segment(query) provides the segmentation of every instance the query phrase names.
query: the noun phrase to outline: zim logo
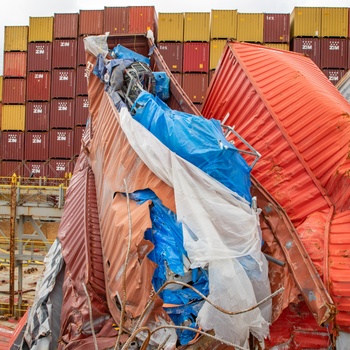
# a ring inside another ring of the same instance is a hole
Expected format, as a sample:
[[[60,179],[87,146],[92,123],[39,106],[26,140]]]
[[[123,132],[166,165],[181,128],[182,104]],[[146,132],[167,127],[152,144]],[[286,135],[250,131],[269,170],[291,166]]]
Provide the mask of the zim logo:
[[[40,73],[36,73],[35,75],[35,79],[43,79],[44,77],[45,76],[41,73],[40,75]]]
[[[66,169],[65,164],[63,163],[57,163],[56,166],[56,171],[65,171]]]
[[[60,72],[59,75],[59,80],[62,81],[67,81],[69,80],[68,73],[69,72]]]
[[[41,135],[33,135],[32,143],[35,144],[41,144]]]
[[[66,111],[68,110],[68,106],[67,102],[59,102],[58,105],[58,111]]]
[[[17,135],[13,134],[9,134],[8,137],[8,143],[17,143]]]
[[[36,174],[40,174],[40,165],[32,165],[31,172],[32,173]]]
[[[57,141],[66,141],[67,137],[65,132],[58,132],[57,137]]]
[[[69,47],[70,45],[70,43],[68,42],[61,42],[60,45],[62,47]]]
[[[83,108],[88,108],[89,107],[89,103],[88,99],[83,99]]]
[[[33,113],[36,114],[41,114],[43,113],[42,106],[43,105],[33,105]]]
[[[45,51],[44,46],[36,46],[35,50],[35,54],[45,54]]]

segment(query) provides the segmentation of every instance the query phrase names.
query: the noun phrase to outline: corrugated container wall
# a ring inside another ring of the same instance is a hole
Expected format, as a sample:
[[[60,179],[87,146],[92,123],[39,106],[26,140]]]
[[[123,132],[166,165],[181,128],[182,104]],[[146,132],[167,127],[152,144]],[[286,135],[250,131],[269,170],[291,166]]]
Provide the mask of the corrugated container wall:
[[[3,98],[3,76],[0,76],[0,102],[2,102]]]
[[[209,69],[209,43],[205,42],[199,43],[189,42],[184,43],[183,66],[183,72],[202,72],[207,73]]]
[[[3,105],[2,111],[1,130],[25,131],[25,105]]]
[[[184,42],[191,41],[198,41],[209,42],[210,36],[210,13],[202,12],[185,13],[184,24]]]
[[[342,38],[320,38],[321,48],[321,59],[320,68],[330,68],[347,69],[348,63],[348,39]]]
[[[322,69],[322,71],[326,76],[330,82],[334,85],[336,85],[346,73],[346,70],[340,69]]]
[[[321,7],[294,7],[293,12],[292,10],[290,21],[291,19],[291,38],[296,37],[319,37],[321,33]]]
[[[311,58],[315,63],[319,68],[321,64],[320,60],[321,60],[320,38],[293,38],[290,45],[291,51],[297,52],[300,53],[305,54]]]
[[[208,86],[208,74],[198,73],[186,73],[188,74],[183,74],[183,88],[186,93],[192,102],[197,103],[202,103],[204,100]]]
[[[3,81],[3,103],[6,104],[25,104],[26,98],[26,79],[6,78]]]
[[[50,88],[51,84],[51,72],[28,72],[27,81],[27,101],[50,101],[51,90]]]
[[[49,158],[61,158],[68,159],[72,158],[73,154],[73,146],[74,148],[73,140],[73,136],[74,130],[52,129],[50,130],[49,143],[50,143],[49,148]]]
[[[48,167],[48,163],[46,162],[32,162],[28,161],[24,163],[24,169],[23,176],[26,177],[49,177]]]
[[[104,11],[102,10],[80,10],[79,17],[79,28],[78,32],[79,36],[86,35],[99,35],[103,33],[103,25]]]
[[[74,122],[75,100],[73,99],[51,99],[50,114],[50,128],[70,128],[70,129],[74,128]]]
[[[158,13],[158,42],[170,41],[177,42],[183,42],[184,38],[184,13]]]
[[[264,14],[264,26],[263,30],[264,34],[264,40],[263,38],[264,43],[289,43],[290,39],[290,14]]]
[[[10,177],[14,174],[16,174],[18,176],[23,176],[23,165],[22,161],[1,161],[0,166],[1,171],[1,175],[4,176]]]
[[[29,17],[29,30],[28,41],[31,42],[52,42],[53,38],[53,27],[54,17]]]
[[[75,125],[86,125],[87,120],[89,115],[89,100],[87,96],[77,96],[75,102]]]
[[[211,10],[210,23],[210,39],[226,39],[228,38],[237,39],[237,10]]]
[[[178,85],[182,86],[182,74],[180,73],[172,73],[174,78],[175,78],[175,80],[180,84]]]
[[[78,28],[79,14],[77,13],[63,13],[57,14],[57,12],[54,16],[54,26],[53,35],[54,39],[63,39],[76,38],[78,35]]]
[[[4,40],[5,38],[4,47],[4,51],[27,51],[28,39],[28,26],[5,26],[5,31]]]
[[[5,52],[4,55],[4,69],[3,76],[6,77],[26,78],[27,66],[27,52]]]
[[[74,136],[74,148],[73,152],[74,156],[78,156],[80,154],[81,144],[82,137],[84,132],[85,128],[84,126],[77,126],[75,127]]]
[[[64,178],[66,174],[73,172],[74,168],[74,163],[70,160],[61,160],[51,159],[49,162],[49,177],[52,178]]]
[[[265,43],[264,46],[277,49],[282,50],[290,51],[290,47],[289,43]]]
[[[163,57],[167,65],[172,72],[182,72],[183,68],[183,43],[177,42],[160,42],[162,43],[158,43],[158,49],[161,54]]]
[[[215,69],[219,61],[222,54],[227,41],[226,39],[222,39],[220,40],[211,40],[210,45],[210,67],[209,65],[210,70]]]
[[[264,14],[260,13],[238,13],[237,26],[237,41],[255,42],[262,43],[263,41]]]
[[[349,17],[348,13],[349,9],[344,7],[343,8],[339,7],[340,8],[331,7],[333,8],[326,7],[322,7],[321,12],[321,37],[338,37],[347,38],[349,33],[348,29],[349,25]]]
[[[74,98],[75,96],[76,73],[75,69],[57,69],[52,71],[52,83],[51,94],[52,98]]]
[[[48,159],[48,144],[49,146],[48,134],[47,132],[43,132],[37,131],[39,132],[25,132],[25,149],[24,154],[25,160],[32,161],[44,161]]]
[[[129,7],[104,7],[103,28],[103,33],[108,32],[112,35],[119,34],[129,34]]]
[[[84,37],[79,37],[77,40],[77,66],[84,65],[86,65],[86,57],[84,43]]]
[[[77,63],[77,39],[57,39],[53,41],[52,58],[52,68],[75,68]]]
[[[3,131],[1,134],[1,142],[2,156],[4,160],[22,160],[24,157],[24,134],[23,132],[15,131]]]
[[[76,85],[76,96],[87,95],[88,93],[87,85],[87,81],[86,66],[80,66],[77,68]]]
[[[52,55],[52,43],[28,43],[28,58],[27,65],[28,71],[50,71],[52,66],[51,67]]]
[[[26,107],[26,131],[48,131],[49,129],[50,102],[27,102]]]
[[[158,21],[157,14],[154,6],[131,6],[129,9],[129,33],[136,34],[134,33],[146,34],[149,29],[153,31],[155,38],[157,33]]]

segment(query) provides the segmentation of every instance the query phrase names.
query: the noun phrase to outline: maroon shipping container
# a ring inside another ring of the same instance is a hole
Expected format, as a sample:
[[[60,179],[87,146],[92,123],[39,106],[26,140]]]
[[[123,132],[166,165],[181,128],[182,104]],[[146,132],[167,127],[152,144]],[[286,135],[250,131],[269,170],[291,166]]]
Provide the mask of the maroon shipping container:
[[[1,133],[1,142],[2,156],[4,160],[23,160],[24,156],[24,133],[22,132],[9,131],[5,131]]]
[[[183,74],[183,88],[186,93],[192,102],[197,103],[202,103],[204,100],[208,86],[208,74],[200,73],[186,73],[188,74]]]
[[[86,125],[87,120],[89,115],[89,101],[88,96],[77,96],[75,102],[75,125]]]
[[[203,42],[204,43],[190,42],[184,43],[183,66],[183,72],[203,72],[207,73],[209,69],[209,43]]]
[[[50,118],[50,128],[70,128],[70,129],[74,128],[74,122],[75,100],[73,99],[51,99]]]
[[[77,40],[77,66],[84,65],[86,65],[86,56],[84,44],[84,37],[79,37]]]
[[[138,33],[139,34],[147,33],[147,30],[150,29],[153,31],[155,38],[156,36],[158,24],[157,26],[157,16],[156,11],[154,6],[131,6],[129,13],[129,33],[134,34]]]
[[[4,52],[4,63],[3,76],[6,77],[26,78],[27,66],[27,53],[25,52]]]
[[[88,93],[87,83],[86,66],[80,66],[77,68],[76,91],[76,96],[87,95]]]
[[[348,39],[342,38],[321,38],[321,64],[320,68],[328,68],[347,69],[348,63]]]
[[[49,170],[48,168],[50,178],[65,178],[65,174],[72,173],[74,169],[74,164],[75,162],[71,160],[57,159],[51,159],[48,164]]]
[[[73,157],[73,148],[74,146],[73,141],[73,137],[74,131],[65,129],[66,130],[60,129],[50,129],[49,154],[49,158],[58,158],[69,159]]]
[[[80,154],[81,144],[82,137],[85,130],[85,126],[77,126],[75,127],[74,136],[74,148],[73,153],[74,151],[74,156],[78,156]]]
[[[27,67],[28,71],[50,71],[52,66],[51,67],[52,55],[52,42],[48,43],[28,43],[28,58]]]
[[[130,7],[104,7],[103,29],[103,33],[108,32],[112,35],[119,34],[125,34],[129,33],[129,15]]]
[[[49,102],[26,102],[26,131],[49,131],[49,120],[50,106]]]
[[[266,43],[289,43],[290,39],[290,14],[264,14],[263,42]]]
[[[67,13],[63,14],[55,14],[54,17],[54,39],[69,38],[76,38],[78,35],[78,26],[79,14],[77,13]]]
[[[5,78],[4,80],[3,78],[3,83],[2,92],[3,90],[2,103],[5,104],[24,104],[26,99],[25,93],[26,85],[26,80],[21,78]]]
[[[181,87],[182,87],[182,74],[180,73],[172,73],[174,77]]]
[[[50,101],[50,92],[51,72],[28,72],[27,81],[27,101]]]
[[[48,154],[49,149],[48,148],[49,144],[48,133],[46,132],[36,131],[38,132],[25,132],[25,150],[24,154],[25,160],[32,161],[44,161],[48,159],[49,153]]]
[[[49,177],[49,170],[48,172],[49,167],[48,162],[34,162],[26,161],[23,166],[24,170],[23,173],[24,177],[30,177],[34,178],[43,177]]]
[[[321,57],[320,40],[319,38],[293,38],[290,46],[292,51],[305,54],[309,56],[316,64],[319,68],[321,66],[321,62],[320,61]]]
[[[52,98],[74,98],[75,96],[76,71],[73,69],[56,69],[52,71],[52,81],[51,94]]]
[[[52,69],[59,68],[75,68],[77,63],[77,39],[58,39],[53,41],[52,60]]]
[[[80,10],[79,19],[79,28],[78,33],[80,36],[83,35],[99,35],[104,33],[103,30],[103,25],[104,11],[102,10]]]
[[[346,72],[346,70],[342,69],[322,69],[322,71],[333,85],[336,85],[345,74]]]
[[[163,57],[167,65],[172,72],[182,72],[183,70],[183,43],[177,43],[163,42],[158,44],[158,49]]]
[[[1,161],[0,166],[0,168],[1,176],[10,177],[14,174],[15,174],[18,176],[23,176],[23,162],[21,161]]]

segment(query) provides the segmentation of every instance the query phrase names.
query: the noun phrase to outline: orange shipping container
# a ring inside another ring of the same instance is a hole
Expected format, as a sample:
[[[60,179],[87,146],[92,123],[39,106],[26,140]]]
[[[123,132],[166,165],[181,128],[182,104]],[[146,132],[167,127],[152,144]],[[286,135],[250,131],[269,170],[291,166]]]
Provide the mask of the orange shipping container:
[[[209,43],[200,43],[188,42],[184,43],[183,66],[183,72],[202,72],[207,73],[209,69]]]
[[[158,21],[157,14],[154,6],[131,6],[129,12],[129,33],[134,34],[138,33],[143,34],[147,33],[148,29],[152,30],[155,38],[157,33]]]
[[[129,33],[129,11],[130,11],[129,7],[104,7],[103,28],[103,33],[108,32],[112,35],[119,34],[125,34]]]
[[[5,52],[4,55],[4,77],[9,77],[24,78],[26,77],[27,67],[27,53],[25,52]]]
[[[29,72],[27,79],[27,101],[50,101],[50,94],[51,90],[50,88],[51,76],[51,72]]]

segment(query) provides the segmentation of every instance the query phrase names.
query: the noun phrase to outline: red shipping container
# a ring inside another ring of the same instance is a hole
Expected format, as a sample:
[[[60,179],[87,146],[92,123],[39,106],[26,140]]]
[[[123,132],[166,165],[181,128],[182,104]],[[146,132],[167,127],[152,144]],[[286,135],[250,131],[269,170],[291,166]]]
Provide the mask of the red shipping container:
[[[56,69],[52,71],[52,83],[51,94],[52,98],[74,98],[75,96],[76,71],[73,69]]]
[[[348,40],[343,38],[321,38],[321,64],[320,68],[328,68],[347,69],[348,63]]]
[[[175,79],[179,84],[182,88],[182,74],[180,73],[172,73]]]
[[[111,36],[112,35],[121,34],[125,34],[129,33],[129,15],[130,7],[105,7],[104,12],[103,33],[109,32]]]
[[[73,146],[74,148],[73,139],[73,135],[74,131],[66,129],[50,129],[49,152],[49,158],[58,158],[69,159],[73,157]]]
[[[172,72],[182,72],[183,70],[183,43],[177,43],[163,42],[158,44],[158,49],[167,65]]]
[[[14,174],[15,174],[18,176],[23,176],[23,162],[21,161],[1,161],[0,166],[0,168],[1,176],[10,177]]]
[[[53,32],[54,39],[69,38],[76,38],[78,35],[78,26],[79,14],[77,13],[66,13],[62,14],[55,14],[54,19],[54,34]]]
[[[266,43],[289,43],[290,39],[290,14],[264,14],[263,42]]]
[[[85,130],[85,126],[77,126],[75,127],[74,136],[74,156],[78,156],[80,154],[81,144],[82,137]]]
[[[76,92],[76,96],[86,95],[88,94],[87,79],[86,70],[86,66],[79,66],[77,69],[77,73]]]
[[[183,88],[185,92],[192,102],[197,103],[201,103],[204,101],[206,93],[208,86],[208,74],[200,73],[186,73],[188,74],[183,74]]]
[[[152,30],[156,39],[157,27],[158,27],[157,22],[157,16],[156,11],[154,6],[131,6],[129,14],[129,33],[134,34],[143,34],[147,33],[148,29]]]
[[[89,101],[88,96],[77,96],[75,102],[75,125],[86,125],[87,120],[89,116]]]
[[[309,56],[315,63],[319,68],[321,65],[320,59],[321,59],[320,39],[318,38],[293,38],[290,46],[292,51],[305,54]]]
[[[209,69],[209,43],[184,42],[183,66],[183,72],[203,72],[207,73]]]
[[[50,71],[52,66],[51,67],[52,55],[52,42],[48,43],[28,43],[28,60],[27,64],[28,71]]]
[[[49,146],[48,134],[47,132],[43,132],[37,131],[39,132],[25,132],[25,150],[24,154],[25,160],[32,161],[44,161],[48,159],[48,144]]]
[[[79,37],[77,40],[77,66],[86,65],[86,56],[84,44],[84,37]]]
[[[26,107],[26,131],[49,131],[49,126],[50,106],[49,102],[27,102]]]
[[[78,33],[80,36],[83,35],[98,35],[103,34],[103,25],[104,11],[102,10],[80,10],[79,19],[79,28]]]
[[[8,131],[4,131],[1,135],[1,142],[2,156],[4,160],[23,160],[24,156],[24,133],[22,132]]]
[[[3,76],[6,77],[26,78],[27,66],[27,53],[25,52],[4,52],[4,67]]]
[[[3,93],[2,100],[3,104],[24,104],[26,99],[25,93],[26,85],[26,81],[25,79],[17,78],[5,78],[3,80],[2,95]]]
[[[74,122],[75,100],[73,99],[51,99],[50,118],[50,128],[74,128]]]
[[[77,39],[58,39],[53,41],[52,60],[52,69],[59,68],[75,68],[77,63]]]
[[[322,69],[322,71],[326,76],[330,82],[334,85],[336,85],[345,74],[346,72],[346,70],[342,69]]]
[[[24,177],[30,177],[34,178],[45,177],[49,177],[49,173],[48,168],[49,170],[48,162],[32,162],[28,161],[24,163],[24,171],[23,173]]]
[[[50,101],[50,90],[51,72],[28,72],[27,83],[27,101]]]
[[[74,161],[70,160],[58,159],[51,159],[49,162],[49,170],[48,168],[50,178],[65,178],[65,175],[73,172],[74,168]]]

